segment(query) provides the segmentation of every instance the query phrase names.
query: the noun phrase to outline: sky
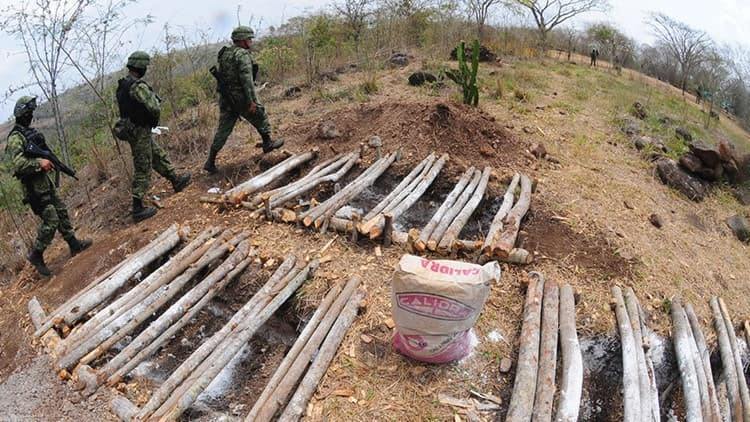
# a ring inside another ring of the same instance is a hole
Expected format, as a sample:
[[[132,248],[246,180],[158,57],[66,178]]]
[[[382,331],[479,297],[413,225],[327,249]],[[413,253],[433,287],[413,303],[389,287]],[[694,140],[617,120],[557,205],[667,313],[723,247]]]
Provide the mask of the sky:
[[[141,49],[149,51],[159,44],[162,37],[164,24],[168,22],[174,28],[181,28],[189,32],[197,28],[209,36],[211,41],[225,40],[239,19],[261,29],[280,25],[289,18],[308,12],[330,7],[331,1],[321,0],[287,0],[240,2],[236,0],[160,0],[142,0],[127,9],[132,16],[152,15],[154,21],[149,26],[132,31],[126,35],[132,50]],[[581,28],[588,22],[607,22],[615,25],[639,42],[646,43],[653,42],[653,36],[644,22],[650,11],[662,12],[697,29],[704,30],[715,40],[721,43],[739,43],[750,45],[750,0],[743,0],[610,0],[612,7],[607,13],[590,13],[570,22]],[[0,32],[0,94],[4,94],[11,87],[17,87],[29,82],[31,78],[25,63],[25,56],[18,42],[4,32]],[[10,99],[0,104],[0,121],[11,115],[15,97],[26,94],[39,94],[38,90],[30,88],[19,92]],[[0,0],[0,11],[11,5],[17,4],[18,0]],[[19,0],[31,3],[35,0]],[[69,85],[78,80],[69,80]]]

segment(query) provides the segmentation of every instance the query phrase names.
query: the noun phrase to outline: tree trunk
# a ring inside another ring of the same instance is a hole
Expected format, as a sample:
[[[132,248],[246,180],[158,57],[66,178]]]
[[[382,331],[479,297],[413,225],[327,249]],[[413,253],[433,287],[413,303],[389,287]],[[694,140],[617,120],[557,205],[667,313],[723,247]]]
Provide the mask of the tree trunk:
[[[395,220],[417,202],[433,182],[443,167],[448,157],[448,154],[443,154],[429,169],[429,171],[423,171],[423,176],[418,178],[419,182],[412,191],[408,192],[407,190],[402,191],[401,195],[403,199],[395,198],[400,202],[396,203],[395,201],[385,208],[384,211],[391,214]],[[358,229],[363,234],[369,235],[370,239],[374,239],[381,236],[384,228],[384,218],[381,214],[362,224]]]
[[[229,337],[237,335],[266,305],[270,300],[270,294],[277,283],[288,280],[289,274],[281,276],[278,269],[261,290],[257,293],[218,331],[208,339],[185,360],[179,367],[174,370],[170,376],[154,393],[146,405],[139,411],[138,419],[144,420],[160,407],[194,370],[220,345]],[[308,278],[317,266],[317,259],[298,272],[293,269],[290,273],[294,272],[296,281],[301,282]]]
[[[654,417],[651,408],[651,391],[650,382],[644,349],[643,334],[641,328],[640,314],[638,309],[639,303],[632,288],[628,287],[625,291],[624,296],[624,300],[635,342],[636,350],[636,361],[638,373],[640,398],[641,413],[643,420],[650,420]]]
[[[541,311],[544,283],[544,277],[535,271],[529,274],[529,283],[527,287],[527,295],[524,310],[523,323],[520,335],[520,346],[513,390],[506,418],[506,422],[526,422],[531,421],[534,398],[537,381],[540,338]]]
[[[326,316],[331,305],[341,292],[342,288],[342,283],[335,284],[322,301],[306,326],[271,378],[267,383],[262,393],[245,419],[250,422],[258,420],[258,416],[260,412],[272,398],[276,401],[280,400],[279,395],[274,393],[279,385],[285,378],[291,366],[297,361],[301,351],[305,348],[310,338],[316,330],[325,316]]]
[[[435,251],[445,232],[457,215],[463,208],[470,199],[472,194],[481,180],[481,173],[476,169],[471,176],[471,181],[451,207],[444,214],[427,241],[427,248],[432,251]]]
[[[615,299],[615,310],[622,346],[623,374],[624,406],[624,422],[637,422],[642,421],[641,414],[639,383],[637,359],[636,358],[636,343],[633,335],[632,328],[625,306],[621,290],[619,287],[615,286],[611,289]]]
[[[713,314],[713,319],[714,327],[716,332],[724,375],[726,379],[727,394],[729,399],[731,414],[731,420],[736,421],[740,421],[744,420],[743,411],[743,405],[740,396],[738,377],[734,360],[734,355],[725,323],[719,306],[718,297],[711,297],[711,306]]]
[[[167,420],[177,420],[195,401],[227,364],[240,352],[242,348],[265,322],[281,307],[307,279],[307,274],[301,273],[287,285],[260,311],[237,331],[235,335],[226,338],[221,347],[216,348],[210,356],[206,358],[203,362],[183,383],[161,407],[153,414],[154,418],[158,417]]]
[[[705,374],[709,397],[712,417],[708,422],[721,422],[721,415],[719,402],[714,381],[710,358],[710,352],[707,346],[705,338],[699,321],[695,313],[691,304],[687,303],[684,307],[695,341],[700,362]]]
[[[498,232],[492,242],[492,255],[502,257],[507,256],[514,246],[520,229],[520,223],[530,207],[532,183],[530,178],[525,175],[521,175],[521,192],[518,201],[509,212],[504,221],[504,227],[502,232]]]
[[[351,298],[360,283],[360,278],[355,277],[350,279],[324,316],[299,353],[298,357],[290,365],[285,374],[271,395],[273,399],[265,402],[252,419],[249,414],[245,421],[270,421],[278,409],[282,407],[304,373],[309,363],[313,359],[323,343],[331,328],[339,317],[342,311]]]
[[[555,382],[558,340],[559,296],[559,288],[556,282],[545,282],[544,289],[539,364],[536,393],[533,406],[534,410],[532,420],[542,422],[551,421],[554,395],[556,386]]]
[[[475,167],[470,167],[459,180],[453,189],[440,206],[426,226],[421,231],[419,237],[414,244],[415,249],[421,252],[425,250],[431,235],[444,215],[453,205],[461,193],[465,188],[475,170]]]
[[[328,334],[323,344],[294,395],[278,420],[279,422],[298,421],[327,370],[347,332],[357,316],[359,304],[365,296],[361,293],[355,293],[351,297]]]
[[[492,246],[493,240],[498,232],[502,232],[503,228],[503,222],[513,205],[515,192],[517,186],[520,180],[520,174],[516,173],[509,185],[503,197],[502,203],[491,224],[484,242],[482,249],[485,254],[490,255],[492,254]]]
[[[450,253],[453,249],[453,243],[458,237],[461,231],[482,200],[489,180],[491,169],[490,167],[485,167],[480,181],[472,195],[470,200],[466,204],[446,230],[438,245],[437,251],[444,254]]]
[[[691,347],[689,343],[690,339],[689,334],[690,328],[684,311],[681,305],[679,297],[674,297],[671,302],[671,309],[673,328],[673,334],[674,348],[682,381],[683,390],[685,397],[686,421],[690,422],[703,420],[703,415],[701,407],[701,400],[697,374],[694,364],[695,360],[692,354],[694,347]]]
[[[317,150],[313,150],[302,154],[290,156],[288,159],[243,183],[237,186],[224,194],[224,197],[227,202],[238,204],[242,201],[249,195],[277,180],[284,175],[317,156]]]
[[[559,422],[576,422],[578,418],[582,392],[583,376],[583,366],[581,350],[576,331],[575,310],[575,301],[572,287],[566,284],[560,288],[560,341],[562,369],[559,404],[555,420]]]

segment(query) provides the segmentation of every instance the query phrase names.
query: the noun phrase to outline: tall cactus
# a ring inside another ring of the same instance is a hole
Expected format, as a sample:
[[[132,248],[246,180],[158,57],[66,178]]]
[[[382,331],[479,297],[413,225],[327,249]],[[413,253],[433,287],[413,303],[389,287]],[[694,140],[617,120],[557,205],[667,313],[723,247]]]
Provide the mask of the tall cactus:
[[[459,66],[459,70],[450,70],[446,72],[446,76],[460,86],[463,92],[463,103],[468,105],[477,106],[479,97],[478,90],[476,83],[476,78],[478,70],[479,56],[479,40],[475,39],[472,46],[472,53],[471,68],[468,66],[465,55],[465,43],[462,41],[457,49],[457,57]]]

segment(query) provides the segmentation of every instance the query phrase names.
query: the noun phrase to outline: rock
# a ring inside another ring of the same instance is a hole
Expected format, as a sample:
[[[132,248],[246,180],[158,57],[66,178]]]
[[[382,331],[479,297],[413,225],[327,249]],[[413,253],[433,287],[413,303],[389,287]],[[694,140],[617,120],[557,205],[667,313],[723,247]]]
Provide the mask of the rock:
[[[371,147],[381,147],[382,145],[382,139],[378,136],[370,136],[368,139],[368,145]]]
[[[530,128],[532,127],[525,126],[524,128],[523,126],[523,132],[529,134],[530,134],[534,133],[534,129]]]
[[[661,228],[664,224],[663,218],[660,215],[653,213],[649,216],[649,220],[651,224],[658,228]]]
[[[733,192],[738,201],[742,205],[746,206],[750,205],[750,186],[741,186],[734,189]]]
[[[704,166],[700,159],[691,152],[688,152],[684,154],[679,158],[679,163],[681,167],[688,171],[692,173],[695,173]]]
[[[745,242],[750,241],[750,222],[744,217],[740,215],[734,215],[726,220],[727,225],[737,237],[740,241]]]
[[[437,78],[432,74],[424,71],[420,71],[411,74],[408,79],[409,85],[414,86],[420,86],[426,83],[433,83],[437,81]]]
[[[398,52],[393,52],[389,59],[388,58],[388,63],[393,66],[404,67],[408,65],[410,61],[410,57],[406,54]]]
[[[301,94],[302,89],[298,86],[294,86],[294,87],[289,88],[283,93],[284,97],[289,98],[295,97]]]
[[[546,149],[543,144],[536,144],[532,150],[531,149],[531,154],[538,159],[542,159],[546,157],[547,153]]]
[[[318,137],[325,139],[334,139],[342,136],[341,132],[337,128],[333,121],[328,120],[323,122],[319,123],[318,128]]]
[[[623,118],[623,123],[620,128],[622,132],[628,136],[640,135],[642,133],[642,129],[640,123],[636,120],[631,117],[627,116]]]
[[[692,136],[688,130],[682,127],[679,127],[675,129],[675,134],[678,138],[683,140],[688,143],[692,142],[693,138]]]
[[[547,106],[543,104],[540,104],[536,106],[536,109],[539,110],[544,110],[548,107]]]
[[[636,102],[632,105],[631,110],[631,114],[635,117],[640,120],[643,120],[648,116],[644,106],[639,102]]]
[[[666,153],[670,150],[666,146],[661,140],[654,138],[646,136],[642,136],[636,135],[633,141],[635,146],[638,151],[643,150],[645,147],[650,145],[656,149]]]
[[[714,168],[710,168],[705,166],[701,167],[696,173],[698,176],[707,181],[715,181],[719,179],[723,174],[724,170],[722,164],[717,164]]]
[[[691,152],[695,155],[704,163],[705,167],[714,168],[721,162],[721,157],[719,152],[717,148],[704,142],[700,140],[696,140],[689,145]]]
[[[626,200],[622,202],[624,203],[622,204],[626,207],[625,208],[632,210],[634,209],[634,207],[631,203]]]
[[[667,116],[663,116],[658,119],[658,120],[661,125],[668,126],[672,124],[673,123],[673,119]]]
[[[479,62],[488,62],[495,61],[497,57],[490,49],[483,45],[480,45],[479,50],[480,48],[479,57]],[[467,43],[465,46],[465,56],[468,62],[470,60],[472,48],[471,44]],[[457,46],[450,53],[450,60],[457,60]]]
[[[511,359],[507,358],[502,358],[500,362],[499,369],[500,373],[507,373],[511,370],[512,364],[512,363]]]
[[[705,197],[707,193],[707,189],[704,183],[678,167],[677,163],[671,159],[664,157],[656,160],[656,167],[657,173],[661,181],[668,186],[681,192],[690,199],[697,202],[702,201]]]

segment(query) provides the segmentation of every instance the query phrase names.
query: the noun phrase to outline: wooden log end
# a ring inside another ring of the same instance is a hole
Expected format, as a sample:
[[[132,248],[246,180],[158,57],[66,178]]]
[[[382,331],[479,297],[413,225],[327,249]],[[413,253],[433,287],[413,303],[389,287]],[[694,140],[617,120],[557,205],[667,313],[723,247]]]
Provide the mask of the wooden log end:
[[[427,243],[421,240],[416,240],[418,241],[414,242],[414,249],[419,252],[424,252],[427,247]]]
[[[383,233],[383,232],[380,228],[376,227],[372,227],[369,231],[368,234],[370,239],[373,240],[379,238]]]
[[[112,400],[111,405],[111,411],[119,418],[124,421],[129,421],[133,419],[137,414],[139,409],[126,398],[118,395]]]
[[[302,221],[305,227],[310,227],[313,223],[314,222],[312,218],[313,217],[307,216]]]
[[[427,249],[431,251],[435,251],[437,248],[437,242],[433,240],[428,240],[427,245]]]

